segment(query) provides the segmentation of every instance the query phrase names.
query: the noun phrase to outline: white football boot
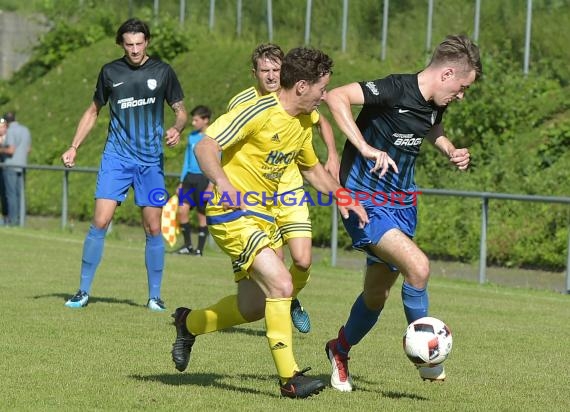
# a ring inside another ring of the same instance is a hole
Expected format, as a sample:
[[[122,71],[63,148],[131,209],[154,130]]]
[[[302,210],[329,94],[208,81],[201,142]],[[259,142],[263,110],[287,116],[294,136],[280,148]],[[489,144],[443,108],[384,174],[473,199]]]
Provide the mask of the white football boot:
[[[434,381],[443,381],[446,379],[446,375],[443,364],[433,366],[429,367],[425,366],[426,367],[418,366],[417,368],[419,372],[420,376],[423,380]]]

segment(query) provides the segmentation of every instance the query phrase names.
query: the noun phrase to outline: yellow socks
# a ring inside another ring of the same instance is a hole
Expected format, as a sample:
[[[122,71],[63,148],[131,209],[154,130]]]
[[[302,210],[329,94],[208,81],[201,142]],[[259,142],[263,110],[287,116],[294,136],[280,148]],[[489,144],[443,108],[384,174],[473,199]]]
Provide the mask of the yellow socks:
[[[299,369],[293,356],[292,343],[292,330],[290,312],[291,298],[271,299],[267,297],[265,311],[266,334],[273,359],[279,376],[283,384],[296,373]]]
[[[310,277],[311,266],[306,271],[302,271],[295,266],[296,265],[292,265],[289,269],[292,277],[292,281],[294,289],[293,292],[293,298],[296,298],[299,292],[305,287]]]
[[[195,335],[199,335],[215,331],[224,329],[241,324],[247,323],[238,310],[237,295],[230,295],[225,297],[215,304],[205,309],[192,310],[188,316],[186,321],[188,330]]]
[[[293,355],[292,342],[292,329],[290,313],[291,298],[268,299],[266,301],[265,312],[266,334],[273,359],[280,378],[283,384],[299,370]],[[237,303],[237,295],[229,295],[207,309],[192,310],[186,320],[188,330],[194,335],[201,335],[248,322],[240,314]]]

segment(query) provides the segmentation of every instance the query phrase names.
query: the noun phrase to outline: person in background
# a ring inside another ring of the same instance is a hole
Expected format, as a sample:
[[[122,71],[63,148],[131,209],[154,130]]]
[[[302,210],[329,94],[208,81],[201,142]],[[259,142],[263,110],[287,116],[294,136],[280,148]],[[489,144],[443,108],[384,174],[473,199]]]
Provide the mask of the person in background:
[[[286,193],[289,200],[286,205],[280,202],[274,210],[277,225],[280,229],[283,241],[288,246],[292,259],[292,263],[289,269],[293,278],[294,289],[291,307],[291,318],[294,326],[302,333],[309,333],[311,326],[309,314],[301,304],[297,296],[309,281],[312,259],[312,226],[308,206],[302,199],[305,194],[302,176],[297,165],[293,161],[281,179],[279,186],[278,193],[282,194]],[[253,99],[279,91],[281,87],[280,76],[284,53],[278,45],[269,43],[257,45],[251,56],[252,72],[258,84],[244,90],[233,97],[228,104],[228,111],[247,103]],[[315,125],[327,149],[328,157],[324,167],[338,182],[339,162],[332,127],[325,117],[319,112],[318,120]],[[278,254],[283,258],[283,250],[279,249]]]
[[[202,172],[194,153],[194,149],[196,145],[204,136],[204,132],[209,124],[213,112],[207,107],[203,105],[198,105],[191,111],[193,131],[189,134],[184,159],[178,190],[179,198],[179,206],[177,211],[177,215],[184,241],[184,245],[176,251],[177,254],[203,256],[204,248],[208,234],[205,211],[206,204],[203,194],[206,192],[212,192],[212,186],[205,175]],[[191,235],[190,212],[194,207],[197,211],[198,231],[198,243],[196,251],[193,248]]]
[[[8,208],[5,190],[3,176],[3,167],[1,167],[4,162],[4,154],[0,153],[0,208],[2,215],[0,222],[0,226],[8,223]],[[7,127],[8,126],[6,120],[2,117],[0,120],[0,152],[2,147],[4,147],[5,141],[6,141]]]
[[[24,224],[23,220],[25,213],[25,191],[21,190],[24,186],[27,163],[32,141],[30,132],[28,128],[17,121],[15,112],[8,112],[3,115],[3,118],[7,124],[7,131],[4,146],[0,148],[0,155],[4,156],[4,165],[9,167],[3,167],[3,180],[8,212],[7,217],[7,224],[13,226],[19,226]]]
[[[347,84],[331,90],[326,101],[336,122],[347,138],[341,161],[341,183],[354,193],[365,194],[397,195],[399,200],[386,202],[384,197],[358,197],[368,213],[370,222],[365,228],[360,227],[358,218],[354,215],[342,222],[352,239],[353,248],[367,252],[367,263],[363,290],[356,299],[349,314],[347,322],[340,328],[337,337],[326,343],[325,350],[332,366],[331,385],[339,391],[351,391],[353,387],[348,368],[349,351],[364,338],[376,323],[399,273],[404,277],[401,294],[407,324],[428,315],[428,299],[427,286],[430,272],[429,259],[414,241],[417,218],[415,174],[415,162],[424,138],[431,143],[459,170],[466,170],[470,162],[470,154],[467,148],[456,148],[445,135],[442,119],[447,106],[453,101],[463,99],[467,90],[482,73],[482,66],[478,47],[465,36],[448,36],[435,50],[428,65],[420,73],[391,75],[380,79]],[[447,378],[442,364],[431,367],[418,367],[420,377],[425,380],[440,381]],[[354,105],[362,107],[357,119],[353,120],[352,109]]]
[[[97,267],[101,261],[106,233],[117,207],[125,200],[130,186],[134,189],[135,204],[140,207],[142,224],[146,236],[145,255],[149,296],[147,307],[152,311],[165,311],[165,305],[161,297],[165,247],[161,231],[161,218],[162,206],[167,202],[166,195],[155,199],[155,192],[166,193],[163,166],[163,139],[168,147],[177,145],[188,118],[183,101],[183,92],[174,70],[167,64],[146,54],[151,35],[148,25],[140,20],[133,18],[122,23],[116,34],[116,44],[122,48],[124,56],[104,65],[99,74],[93,100],[82,116],[70,146],[60,157],[65,167],[73,167],[80,147],[94,126],[102,107],[109,101],[110,119],[107,139],[102,157],[97,179],[94,217],[84,242],[79,289],[64,305],[70,308],[87,307],[90,291]],[[165,130],[164,121],[164,101],[172,108],[175,115],[174,124]]]

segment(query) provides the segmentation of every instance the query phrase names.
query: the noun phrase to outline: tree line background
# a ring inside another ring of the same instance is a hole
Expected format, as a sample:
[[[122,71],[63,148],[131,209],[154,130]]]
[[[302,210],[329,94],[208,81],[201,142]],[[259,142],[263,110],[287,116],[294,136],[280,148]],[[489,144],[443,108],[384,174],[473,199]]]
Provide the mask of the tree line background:
[[[153,1],[32,0],[28,2],[3,0],[1,8],[31,15],[39,13],[47,17],[51,28],[42,38],[30,61],[8,81],[0,82],[0,110],[17,110],[19,120],[31,129],[34,141],[30,164],[60,165],[59,157],[71,140],[79,117],[90,102],[99,68],[122,53],[114,43],[114,33],[119,24],[132,14],[151,22],[152,34],[151,53],[169,62],[176,70],[185,91],[187,109],[201,103],[211,106],[216,116],[223,112],[229,98],[254,82],[249,72],[249,54],[258,43],[268,41],[267,0],[243,0],[241,35],[236,34],[236,0],[216,1],[215,26],[210,25],[210,0],[187,0],[185,24],[180,23],[180,1],[161,0],[158,16]],[[444,124],[448,135],[459,146],[469,146],[474,164],[467,173],[458,173],[427,143],[418,159],[417,178],[419,187],[559,196],[569,196],[570,127],[568,81],[570,0],[533,0],[531,60],[529,74],[522,73],[527,3],[520,0],[482,1],[478,44],[483,54],[484,78],[469,90],[465,100],[448,108]],[[373,79],[397,72],[419,72],[431,54],[426,49],[427,1],[405,0],[391,2],[385,61],[381,59],[382,0],[350,0],[345,52],[341,40],[343,0],[313,0],[310,45],[324,50],[336,61],[331,87],[354,81]],[[560,269],[565,265],[570,222],[570,209],[566,206],[492,200],[489,208],[488,253],[490,263],[509,266],[529,266]],[[423,196],[420,200],[417,240],[430,256],[466,261],[478,259],[480,200]],[[291,0],[272,1],[273,40],[286,50],[305,43],[306,2]],[[473,35],[474,0],[436,0],[433,4],[433,46],[450,33]],[[27,174],[28,214],[60,215],[61,173],[40,171]],[[70,181],[70,214],[77,219],[90,219],[93,205],[94,175],[73,172]],[[108,114],[104,108],[95,129],[79,151],[78,166],[97,167],[106,134]],[[315,245],[327,245],[330,237],[330,207],[312,208]],[[183,159],[184,146],[165,150],[167,172],[178,173]],[[134,224],[139,222],[139,211],[129,200],[117,211],[116,220]],[[341,151],[345,139],[336,128],[337,150]],[[316,149],[324,160],[324,146],[315,138]],[[341,229],[340,245],[349,246],[349,239]],[[168,188],[175,189],[176,179],[170,180]]]

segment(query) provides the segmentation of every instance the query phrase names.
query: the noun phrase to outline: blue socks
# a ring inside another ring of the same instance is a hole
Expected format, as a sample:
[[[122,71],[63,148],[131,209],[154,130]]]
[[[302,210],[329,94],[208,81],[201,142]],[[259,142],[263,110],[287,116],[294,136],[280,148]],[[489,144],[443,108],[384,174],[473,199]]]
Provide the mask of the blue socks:
[[[354,303],[347,322],[344,327],[344,335],[340,341],[345,341],[348,347],[342,347],[345,345],[338,345],[338,350],[344,354],[347,354],[351,346],[357,344],[370,331],[377,321],[382,310],[372,311],[366,307],[362,294],[360,294]]]
[[[81,271],[80,289],[89,294],[95,274],[95,272],[102,258],[105,236],[107,229],[99,229],[92,225],[91,225],[86,237],[83,248]]]
[[[408,324],[412,323],[414,321],[423,317],[428,316],[428,312],[429,300],[426,288],[420,289],[414,287],[404,282],[403,284],[401,293],[405,314]]]
[[[145,260],[148,278],[149,298],[159,298],[161,295],[161,284],[163,275],[165,246],[162,235],[160,233],[155,236],[146,233]]]
[[[364,336],[370,331],[377,321],[382,310],[372,311],[366,307],[362,294],[360,294],[354,303],[347,322],[343,328],[339,331],[337,349],[341,354],[348,355],[351,346],[358,344]],[[429,302],[426,288],[420,289],[414,287],[404,282],[402,286],[402,299],[405,313],[408,324],[422,317],[428,316],[428,308]]]
[[[108,229],[99,229],[91,225],[86,237],[83,248],[83,252],[81,270],[80,289],[89,294],[95,274],[102,257],[106,233]],[[161,234],[154,236],[146,234],[145,261],[147,270],[149,294],[149,298],[161,297],[161,286],[163,274],[165,249],[163,239]]]

